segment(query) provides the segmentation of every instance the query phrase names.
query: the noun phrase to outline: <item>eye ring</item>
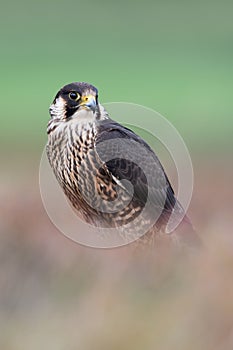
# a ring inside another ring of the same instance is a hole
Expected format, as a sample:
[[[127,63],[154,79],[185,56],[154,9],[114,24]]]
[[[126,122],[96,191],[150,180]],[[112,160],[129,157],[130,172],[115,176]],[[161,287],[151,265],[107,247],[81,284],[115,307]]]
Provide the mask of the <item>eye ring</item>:
[[[74,101],[78,101],[80,98],[81,97],[80,94],[75,91],[71,91],[69,94],[69,98]]]

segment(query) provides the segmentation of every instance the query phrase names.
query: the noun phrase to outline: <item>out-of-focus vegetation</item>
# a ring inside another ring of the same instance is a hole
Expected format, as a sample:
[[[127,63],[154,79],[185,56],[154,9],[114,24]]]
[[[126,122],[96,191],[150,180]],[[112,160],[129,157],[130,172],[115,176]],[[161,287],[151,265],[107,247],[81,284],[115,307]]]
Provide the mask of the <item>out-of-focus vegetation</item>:
[[[233,32],[232,17],[233,3],[229,1],[116,1],[46,1],[34,2],[13,0],[1,4],[0,19],[1,53],[1,118],[0,227],[0,348],[5,350],[70,349],[113,349],[180,350],[184,349],[229,350],[233,349],[233,304],[232,175],[232,129],[233,53],[232,42]],[[191,152],[195,173],[194,193],[189,213],[204,242],[204,248],[196,255],[189,256],[156,249],[136,253],[132,247],[103,251],[81,247],[60,235],[50,222],[41,202],[38,181],[40,155],[46,141],[46,125],[48,118],[48,107],[58,89],[66,83],[79,80],[93,83],[99,88],[101,102],[118,101],[135,102],[155,109],[167,117],[182,134]]]
[[[233,56],[232,41],[233,32],[232,17],[233,5],[231,1],[163,1],[119,1],[115,3],[111,1],[57,1],[53,0],[36,2],[11,0],[1,5],[0,21],[1,51],[1,140],[14,146],[9,138],[11,134],[17,144],[26,143],[33,147],[44,144],[46,137],[44,131],[48,116],[48,107],[58,89],[63,85],[72,81],[89,81],[99,88],[101,102],[121,101],[135,102],[155,109],[171,120],[182,134],[190,146],[196,148],[209,147],[223,148],[230,145],[232,125]]]

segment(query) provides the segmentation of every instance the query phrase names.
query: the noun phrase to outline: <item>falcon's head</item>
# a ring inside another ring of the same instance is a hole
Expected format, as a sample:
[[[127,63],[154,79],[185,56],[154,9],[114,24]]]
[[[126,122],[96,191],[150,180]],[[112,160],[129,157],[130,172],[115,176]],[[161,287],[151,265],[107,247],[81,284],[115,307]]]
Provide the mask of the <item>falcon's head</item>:
[[[64,121],[69,120],[72,118],[85,118],[89,117],[98,119],[100,112],[98,101],[98,91],[95,87],[90,84],[82,82],[76,82],[63,86],[59,91],[55,97],[53,102],[50,107],[49,111],[52,119]]]

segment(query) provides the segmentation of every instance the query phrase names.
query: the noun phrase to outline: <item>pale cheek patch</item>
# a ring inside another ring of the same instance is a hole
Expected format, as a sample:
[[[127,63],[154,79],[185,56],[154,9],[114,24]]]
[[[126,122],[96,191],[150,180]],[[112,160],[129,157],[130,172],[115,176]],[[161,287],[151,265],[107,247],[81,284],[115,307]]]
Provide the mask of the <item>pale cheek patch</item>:
[[[51,105],[49,110],[51,117],[55,117],[61,119],[65,117],[65,107],[66,103],[64,99],[61,96],[57,98],[54,104]]]

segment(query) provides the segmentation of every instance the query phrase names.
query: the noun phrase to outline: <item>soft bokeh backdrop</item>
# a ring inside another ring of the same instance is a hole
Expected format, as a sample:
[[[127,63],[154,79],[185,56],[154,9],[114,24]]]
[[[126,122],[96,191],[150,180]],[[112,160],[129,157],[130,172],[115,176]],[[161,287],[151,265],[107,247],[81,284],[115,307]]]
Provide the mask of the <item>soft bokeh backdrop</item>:
[[[44,1],[11,0],[1,3],[0,20],[1,53],[0,82],[1,109],[0,148],[1,163],[0,188],[0,347],[5,350],[32,349],[104,349],[179,349],[231,350],[233,346],[233,291],[232,272],[233,268],[232,217],[232,142],[233,40],[233,1],[135,0]],[[206,250],[191,259],[171,255],[155,254],[146,258],[139,254],[132,258],[130,250],[98,251],[78,246],[60,235],[50,222],[41,203],[38,182],[38,170],[40,157],[46,141],[46,126],[48,119],[48,107],[60,86],[72,81],[88,81],[98,87],[101,102],[122,101],[138,103],[155,109],[168,118],[179,131],[188,145],[194,164],[195,183],[190,215],[205,242]]]
[[[88,81],[98,86],[102,102],[120,101],[135,102],[156,109],[172,121],[183,134],[188,142],[200,147],[210,146],[218,148],[228,145],[232,130],[233,50],[232,40],[233,34],[232,15],[233,5],[231,1],[184,1],[180,0],[172,1],[95,1],[28,1],[24,0],[19,2],[10,0],[1,5],[1,115],[3,120],[1,124],[1,138],[9,142],[9,135],[32,146],[36,141],[42,144],[46,138],[44,129],[48,116],[48,107],[57,90],[63,85],[72,81]]]

